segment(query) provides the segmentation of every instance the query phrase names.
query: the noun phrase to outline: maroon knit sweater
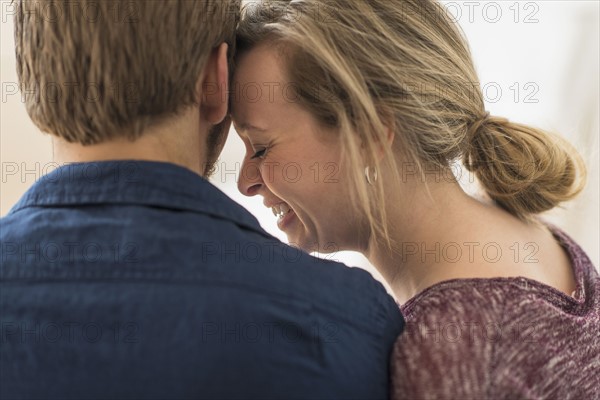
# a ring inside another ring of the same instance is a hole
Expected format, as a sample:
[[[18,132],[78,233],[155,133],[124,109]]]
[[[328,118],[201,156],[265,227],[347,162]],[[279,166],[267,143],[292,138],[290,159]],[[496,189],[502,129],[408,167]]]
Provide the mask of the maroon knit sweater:
[[[600,278],[598,272],[582,249],[568,236],[556,227],[550,227],[555,237],[568,252],[578,286],[573,298],[540,282],[524,278],[459,279],[442,282],[430,287],[411,299],[401,307],[407,323],[405,331],[396,342],[391,361],[392,399],[582,399],[600,399]]]

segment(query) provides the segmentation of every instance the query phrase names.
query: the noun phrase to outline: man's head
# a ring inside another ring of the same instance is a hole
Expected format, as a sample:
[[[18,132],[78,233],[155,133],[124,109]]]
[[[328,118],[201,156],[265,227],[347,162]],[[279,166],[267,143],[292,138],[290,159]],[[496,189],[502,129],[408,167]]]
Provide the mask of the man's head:
[[[86,146],[100,145],[115,140],[135,141],[145,135],[149,129],[193,107],[206,122],[205,129],[215,135],[213,126],[221,122],[226,113],[227,99],[227,53],[225,43],[231,46],[235,43],[235,31],[239,16],[240,0],[171,0],[167,1],[141,0],[18,0],[15,21],[15,36],[18,74],[29,115],[39,128],[71,144]],[[213,137],[208,143],[221,143]],[[208,154],[215,153],[210,149],[204,149]]]

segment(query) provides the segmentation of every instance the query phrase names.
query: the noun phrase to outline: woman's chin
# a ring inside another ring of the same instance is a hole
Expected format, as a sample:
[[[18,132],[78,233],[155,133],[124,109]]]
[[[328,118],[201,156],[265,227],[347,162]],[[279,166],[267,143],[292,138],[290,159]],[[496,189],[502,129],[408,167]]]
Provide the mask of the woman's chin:
[[[311,240],[305,236],[297,233],[298,232],[286,232],[288,244],[293,247],[303,250],[305,252],[310,253],[319,251],[318,245],[316,240]]]
[[[320,241],[317,235],[311,233],[300,220],[292,211],[290,217],[283,225],[288,229],[282,230],[286,233],[288,244],[291,246],[302,250],[308,253],[317,252],[323,254],[332,254],[340,250],[334,241]]]
[[[313,246],[312,246],[305,242],[301,240],[299,240],[297,236],[292,234],[287,234],[288,244],[293,247],[296,248],[300,249],[308,253],[314,252],[314,244],[313,242]]]
[[[288,242],[290,246],[300,249],[307,253],[331,254],[338,252],[339,248],[337,246],[334,242],[319,243],[317,239],[311,238],[301,238],[296,235],[287,234]]]

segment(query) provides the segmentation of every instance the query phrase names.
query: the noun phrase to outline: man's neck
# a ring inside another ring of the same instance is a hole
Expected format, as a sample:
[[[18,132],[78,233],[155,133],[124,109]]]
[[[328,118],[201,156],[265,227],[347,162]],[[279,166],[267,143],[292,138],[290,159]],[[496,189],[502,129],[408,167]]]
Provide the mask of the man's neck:
[[[86,146],[76,143],[69,143],[56,137],[53,142],[54,161],[60,163],[87,162],[117,160],[136,160],[166,162],[184,167],[198,174],[203,176],[206,159],[206,140],[199,134],[200,122],[191,114],[182,116],[170,121],[148,129],[141,137],[134,141],[124,138],[114,139],[97,144]]]

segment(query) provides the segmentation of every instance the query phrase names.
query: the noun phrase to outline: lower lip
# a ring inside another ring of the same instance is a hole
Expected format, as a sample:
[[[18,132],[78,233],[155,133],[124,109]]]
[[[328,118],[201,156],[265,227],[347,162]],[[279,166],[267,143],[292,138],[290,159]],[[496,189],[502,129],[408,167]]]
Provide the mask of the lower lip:
[[[278,220],[277,224],[279,229],[283,231],[284,230],[290,225],[295,217],[295,214],[293,210],[292,210],[286,214],[281,220]]]

